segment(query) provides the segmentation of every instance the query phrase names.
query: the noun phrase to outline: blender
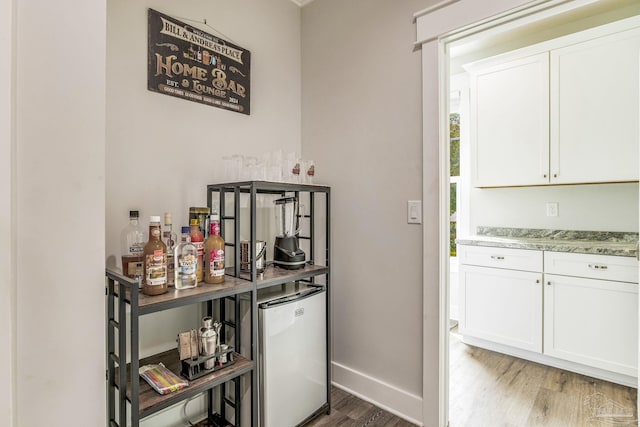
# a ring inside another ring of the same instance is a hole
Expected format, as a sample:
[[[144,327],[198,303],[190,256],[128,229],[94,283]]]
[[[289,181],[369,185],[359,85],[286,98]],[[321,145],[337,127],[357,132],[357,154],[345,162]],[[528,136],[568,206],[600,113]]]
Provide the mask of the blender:
[[[276,210],[277,235],[275,239],[274,250],[274,265],[291,270],[303,268],[305,263],[305,253],[300,249],[298,244],[299,222],[299,205],[297,197],[284,197],[275,200]]]

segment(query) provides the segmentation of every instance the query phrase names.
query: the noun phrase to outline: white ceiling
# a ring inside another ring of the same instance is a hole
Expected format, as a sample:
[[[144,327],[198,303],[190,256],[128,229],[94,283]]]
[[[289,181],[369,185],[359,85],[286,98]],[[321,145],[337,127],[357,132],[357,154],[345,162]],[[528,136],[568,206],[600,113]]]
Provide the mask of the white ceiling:
[[[290,0],[294,3],[301,7],[302,7],[312,2],[314,0]]]

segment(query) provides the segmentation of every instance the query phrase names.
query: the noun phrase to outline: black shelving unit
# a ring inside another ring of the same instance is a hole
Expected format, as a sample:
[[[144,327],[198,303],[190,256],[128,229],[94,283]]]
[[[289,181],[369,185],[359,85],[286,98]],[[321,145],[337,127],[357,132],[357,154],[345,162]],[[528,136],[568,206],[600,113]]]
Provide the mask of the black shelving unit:
[[[330,412],[330,330],[329,326],[330,276],[330,187],[251,181],[207,186],[207,199],[209,207],[213,206],[214,195],[218,196],[221,220],[221,233],[226,242],[230,236],[228,247],[233,249],[227,260],[233,260],[233,267],[229,269],[224,283],[216,285],[201,282],[197,288],[182,290],[170,289],[168,293],[155,296],[144,295],[139,290],[136,282],[110,269],[106,270],[107,311],[106,315],[107,337],[107,422],[110,427],[138,426],[141,420],[162,410],[204,392],[208,394],[208,419],[200,425],[232,425],[227,418],[227,408],[232,407],[236,426],[246,425],[241,418],[240,378],[247,376],[251,384],[250,426],[258,426],[257,347],[257,289],[294,282],[315,283],[315,277],[324,276],[327,295],[327,405],[318,412]],[[139,360],[139,317],[145,315],[183,306],[206,303],[208,315],[213,315],[215,301],[220,301],[219,312],[223,325],[222,336],[226,337],[227,327],[235,330],[235,343],[234,364],[213,373],[191,381],[189,386],[179,391],[164,395],[157,394],[137,373],[141,365],[161,362],[176,374],[181,370],[177,348]],[[309,241],[308,264],[301,270],[287,270],[271,267],[258,277],[255,254],[250,254],[251,273],[241,273],[240,267],[240,225],[240,198],[243,193],[249,194],[250,247],[256,247],[256,195],[261,194],[283,195],[291,192],[297,195],[307,193],[310,201],[310,213],[304,216],[309,220],[309,235],[300,237]],[[316,209],[315,202],[316,195],[324,196],[326,213],[325,260],[323,265],[313,265],[314,253]],[[242,354],[241,349],[242,330],[239,316],[241,295],[246,295],[250,303],[250,350]],[[215,412],[214,389],[220,386],[219,412]],[[233,212],[227,212],[227,194],[232,194]],[[234,305],[232,317],[226,310],[226,301]],[[230,399],[227,387],[233,385],[234,399]],[[227,221],[234,223],[231,230],[224,226]],[[128,353],[130,363],[126,363]]]
[[[325,276],[324,285],[327,293],[326,302],[326,346],[327,376],[326,405],[302,423],[304,424],[321,414],[330,412],[330,393],[331,383],[330,364],[331,356],[330,321],[330,245],[331,241],[330,212],[330,187],[326,186],[262,181],[246,181],[207,185],[207,203],[212,212],[217,208],[220,216],[221,233],[227,247],[227,254],[232,253],[233,268],[228,269],[228,273],[234,277],[255,284],[256,290],[292,282],[303,282],[316,286],[315,278]],[[241,251],[240,245],[241,239],[242,208],[241,197],[248,197],[249,248],[256,248],[258,230],[257,225],[257,195],[269,195],[284,197],[291,194],[308,200],[309,206],[308,213],[298,216],[302,220],[308,220],[307,228],[309,234],[297,236],[308,243],[308,250],[305,267],[299,270],[288,270],[270,266],[259,276],[256,267],[256,251],[249,250],[250,272],[242,272],[240,267]],[[316,263],[316,223],[319,210],[316,198],[325,198],[319,202],[324,202],[324,260],[321,266]],[[251,308],[252,327],[251,348],[252,360],[257,360],[257,293],[252,293]],[[252,393],[254,403],[258,398],[256,377],[261,366],[257,366],[252,377]],[[227,222],[232,223],[233,227],[227,227]]]

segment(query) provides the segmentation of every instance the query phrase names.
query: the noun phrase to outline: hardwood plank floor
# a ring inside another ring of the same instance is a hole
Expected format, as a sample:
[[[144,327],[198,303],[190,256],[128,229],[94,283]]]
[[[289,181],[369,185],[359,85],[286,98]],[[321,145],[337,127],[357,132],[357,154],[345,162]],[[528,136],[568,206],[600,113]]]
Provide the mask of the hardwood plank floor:
[[[307,426],[335,426],[380,427],[411,427],[415,425],[407,421],[350,394],[336,387],[332,387],[331,396],[331,401],[332,407],[330,415],[324,415],[312,421]]]
[[[576,427],[637,426],[636,389],[615,384],[467,345],[460,341],[460,337],[455,328],[451,334],[450,361],[450,427],[492,427],[496,426],[515,427],[535,426],[556,427]]]

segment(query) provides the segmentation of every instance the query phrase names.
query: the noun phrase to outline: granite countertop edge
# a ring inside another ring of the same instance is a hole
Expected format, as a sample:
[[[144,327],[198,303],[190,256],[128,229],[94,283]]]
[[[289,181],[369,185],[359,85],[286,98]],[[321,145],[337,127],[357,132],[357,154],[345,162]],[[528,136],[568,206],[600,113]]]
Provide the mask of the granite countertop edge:
[[[493,247],[574,253],[632,257],[638,257],[638,233],[585,232],[560,230],[539,230],[478,227],[478,234],[474,236],[468,236],[456,240],[457,244],[463,245]]]

